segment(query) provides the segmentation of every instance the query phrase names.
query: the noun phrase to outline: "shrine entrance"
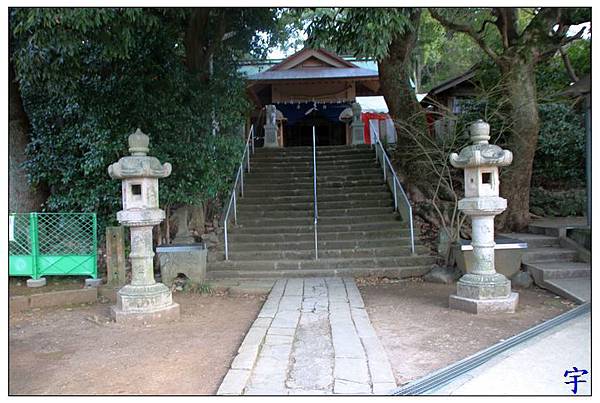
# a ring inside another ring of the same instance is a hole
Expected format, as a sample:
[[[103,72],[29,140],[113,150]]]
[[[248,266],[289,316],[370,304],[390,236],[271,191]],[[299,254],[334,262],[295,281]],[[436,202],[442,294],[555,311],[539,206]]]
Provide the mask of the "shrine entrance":
[[[310,116],[292,125],[284,125],[284,147],[305,146],[312,146],[312,131],[314,125],[316,134],[316,146],[325,146],[346,145],[346,126],[343,122],[334,123],[319,115]]]

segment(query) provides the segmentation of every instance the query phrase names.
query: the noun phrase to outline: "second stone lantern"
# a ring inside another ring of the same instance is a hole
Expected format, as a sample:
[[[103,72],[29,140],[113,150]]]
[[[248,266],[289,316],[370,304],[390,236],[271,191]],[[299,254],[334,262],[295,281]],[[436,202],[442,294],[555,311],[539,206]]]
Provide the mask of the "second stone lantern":
[[[156,157],[147,156],[149,149],[149,137],[138,129],[135,133],[128,138],[130,155],[109,166],[108,171],[111,178],[122,180],[122,197],[123,209],[117,213],[117,219],[121,224],[130,228],[131,244],[130,262],[132,272],[131,281],[117,292],[117,305],[112,308],[112,317],[118,322],[127,321],[149,322],[179,319],[179,305],[172,302],[172,294],[168,287],[161,283],[157,283],[154,278],[153,259],[154,255],[152,229],[164,220],[166,214],[159,207],[158,179],[169,176],[172,168],[170,163],[161,164]]]
[[[462,149],[459,154],[454,153],[450,154],[450,162],[455,167],[464,169],[465,197],[459,201],[457,208],[472,219],[472,243],[474,258],[473,269],[461,277],[457,284],[457,294],[450,296],[449,307],[474,313],[491,312],[514,312],[518,301],[518,294],[511,291],[511,282],[503,275],[495,271],[494,217],[504,211],[507,207],[506,199],[499,197],[499,167],[511,165],[513,156],[511,152],[489,143],[490,125],[479,119],[470,126],[470,133],[473,144]]]

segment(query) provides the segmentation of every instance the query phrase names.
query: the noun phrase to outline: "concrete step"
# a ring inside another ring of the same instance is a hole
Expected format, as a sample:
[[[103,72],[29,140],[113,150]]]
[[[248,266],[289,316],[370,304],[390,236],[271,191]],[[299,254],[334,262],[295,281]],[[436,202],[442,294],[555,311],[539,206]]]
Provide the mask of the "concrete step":
[[[556,294],[572,300],[578,303],[582,304],[591,300],[591,278],[571,278],[569,279],[555,279],[547,281],[544,288],[548,289]]]
[[[351,194],[375,192],[379,192],[387,190],[387,185],[383,184],[377,185],[359,185],[353,186],[351,185],[347,186],[318,188],[318,195],[319,201],[322,196],[346,194]],[[244,198],[253,198],[260,197],[271,198],[289,196],[300,196],[304,197],[307,193],[306,189],[288,189],[290,190],[280,189],[267,190],[263,189],[255,189],[248,187],[244,192]],[[309,196],[313,196],[311,192]]]
[[[531,273],[537,283],[542,283],[547,280],[554,279],[581,278],[591,278],[591,266],[589,263],[579,262],[556,262],[551,261],[547,262],[542,262],[526,263],[523,265],[529,273]]]
[[[392,222],[399,221],[399,217],[391,213],[372,214],[357,216],[333,216],[319,217],[318,224],[319,228],[322,226],[332,225],[355,224],[359,224],[375,222]],[[238,220],[238,224],[242,225],[245,227],[260,227],[264,228],[268,227],[293,226],[312,225],[313,221],[313,217],[309,217],[303,218],[246,218],[242,220]]]
[[[299,170],[313,171],[313,163],[312,156],[308,159],[303,160],[297,159],[290,160],[286,159],[251,159],[250,164],[250,174],[256,169],[261,169],[284,170],[290,167]],[[333,157],[330,159],[317,159],[317,169],[336,169],[342,166],[380,167],[379,163],[375,160],[374,154],[370,155],[343,157]]]
[[[252,182],[245,182],[245,186],[244,190],[250,190],[255,191],[259,190],[274,191],[303,190],[312,193],[314,187],[314,183],[312,178],[298,180],[293,178],[286,182],[271,182],[266,179],[262,179]],[[376,186],[384,183],[381,175],[363,175],[365,176],[339,177],[331,177],[327,180],[317,180],[317,192],[320,189],[327,189],[354,186]],[[283,180],[281,178],[273,180]]]
[[[312,156],[313,150],[312,146],[303,146],[299,147],[290,147],[278,149],[276,148],[255,148],[254,156],[280,156],[284,157],[293,156],[304,156],[308,155]],[[353,146],[317,146],[316,151],[317,155],[336,155],[360,153],[374,153],[374,149],[369,145],[355,145]]]
[[[375,152],[369,149],[364,150],[346,150],[339,152],[324,152],[318,149],[316,155],[318,161],[329,161],[341,159],[349,159],[347,160],[356,159],[375,158]],[[294,162],[312,162],[313,158],[312,148],[308,153],[294,153],[285,155],[273,153],[257,153],[251,154],[251,161],[276,161],[287,162],[285,161]]]
[[[323,210],[332,209],[358,208],[363,207],[393,207],[393,201],[390,194],[388,197],[378,197],[371,199],[354,199],[339,201],[325,201],[319,200],[318,205],[319,211]],[[311,199],[304,202],[296,203],[274,203],[270,204],[260,203],[246,203],[246,200],[241,201],[238,205],[238,212],[244,212],[248,211],[252,212],[264,210],[277,211],[285,211],[304,210],[312,212],[314,204]]]
[[[365,276],[374,276],[394,278],[404,278],[420,276],[425,274],[431,270],[431,265],[423,265],[421,266],[415,266],[380,268],[348,268],[326,269],[316,269],[296,270],[292,269],[282,270],[214,270],[209,269],[206,276],[210,279],[221,279],[225,278],[246,279],[269,279],[301,277],[317,277],[340,276],[354,277]]]
[[[365,175],[375,175],[379,174],[383,176],[382,170],[374,166],[364,167],[349,165],[350,166],[327,169],[317,169],[317,180],[321,179],[321,181],[330,176],[340,176],[345,179],[351,177]],[[261,178],[300,178],[313,177],[313,169],[305,169],[301,170],[282,167],[278,169],[260,168],[253,169],[250,173],[246,173],[244,176],[249,179],[260,177]]]
[[[405,246],[410,244],[410,238],[393,236],[388,238],[378,239],[365,238],[342,240],[325,240],[319,239],[318,246],[319,250],[332,249],[360,249],[378,247],[388,247]],[[247,241],[238,240],[230,242],[229,251],[262,251],[285,250],[314,250],[314,239],[309,239],[301,241],[279,240],[258,242],[251,238]],[[427,252],[424,248],[421,253]]]
[[[253,220],[266,219],[314,218],[314,209],[294,210],[288,210],[254,209],[252,210],[244,210],[238,211],[238,220],[243,223]],[[323,208],[320,205],[318,211],[319,221],[333,217],[348,217],[352,218],[365,216],[380,215],[387,215],[393,212],[393,207],[391,206],[377,207],[378,206],[370,207],[336,208]]]
[[[328,232],[319,231],[318,238],[320,242],[346,241],[353,242],[375,242],[383,240],[401,244],[409,241],[410,234],[408,229],[401,228],[397,224],[395,229],[387,230],[356,231]],[[237,244],[254,243],[258,244],[279,242],[284,243],[294,243],[305,242],[313,247],[314,245],[314,233],[312,230],[304,232],[280,233],[274,233],[266,231],[262,233],[241,233],[237,230],[228,234],[228,238],[230,243],[230,248]],[[220,239],[223,240],[223,235]]]
[[[327,233],[366,231],[382,231],[391,230],[402,231],[407,234],[409,233],[408,224],[401,221],[389,220],[383,221],[373,221],[362,223],[327,224],[321,223],[318,224],[318,235]],[[245,226],[239,225],[231,228],[230,233],[249,234],[288,234],[295,233],[314,234],[314,229],[311,220],[311,224],[295,225],[274,225],[269,227],[259,226]]]
[[[315,261],[314,256],[310,259],[294,260],[263,260],[239,261],[235,260],[210,262],[210,270],[234,271],[238,270],[249,271],[264,271],[269,270],[273,271],[288,270],[329,270],[353,268],[399,268],[409,266],[421,266],[434,264],[436,260],[436,256],[420,255],[412,256],[380,257],[375,258],[371,257],[359,258],[321,258]]]
[[[577,253],[575,250],[560,248],[534,248],[528,249],[523,256],[523,263],[541,262],[554,261],[573,261],[577,260]]]
[[[319,259],[332,259],[375,258],[392,257],[411,256],[411,251],[410,246],[404,246],[382,247],[376,247],[349,249],[331,249],[327,248],[318,250]],[[315,253],[314,249],[307,249],[303,250],[265,250],[243,251],[229,251],[229,259],[233,261],[248,261],[271,260],[307,260],[314,259]],[[423,246],[419,246],[415,252],[425,253],[429,250]],[[210,255],[214,260],[223,260],[222,255]]]
[[[318,195],[318,203],[337,202],[369,201],[381,199],[392,199],[392,194],[385,187],[385,185],[381,185],[378,191],[364,192],[359,188],[352,192],[346,193],[334,192],[336,193],[323,194],[321,191]],[[250,196],[246,194],[243,198],[238,198],[239,205],[250,206],[264,206],[287,205],[292,205],[306,203],[312,204],[314,197],[312,192],[303,192],[305,193],[293,196],[280,196],[266,197]]]
[[[504,233],[500,235],[520,240],[528,244],[528,249],[542,248],[547,247],[552,247],[559,246],[559,238],[541,234],[519,233]]]
[[[308,175],[263,175],[255,175],[254,173],[251,175],[246,174],[244,178],[244,183],[250,185],[258,185],[267,183],[280,185],[293,183],[296,184],[308,184],[313,185],[314,179],[312,174]],[[348,174],[344,172],[337,172],[330,175],[324,175],[319,171],[317,178],[318,185],[332,181],[335,182],[339,182],[370,179],[373,180],[378,180],[383,184],[382,173],[375,169],[371,174],[361,174],[357,175],[353,174]]]
[[[274,158],[251,158],[250,164],[251,170],[255,167],[263,166],[266,167],[270,166],[275,167],[285,167],[289,166],[296,167],[303,167],[312,169],[313,161],[312,155],[308,157]],[[317,157],[317,167],[330,166],[360,164],[377,164],[374,153],[372,154],[353,154],[342,156],[337,155],[324,157]]]

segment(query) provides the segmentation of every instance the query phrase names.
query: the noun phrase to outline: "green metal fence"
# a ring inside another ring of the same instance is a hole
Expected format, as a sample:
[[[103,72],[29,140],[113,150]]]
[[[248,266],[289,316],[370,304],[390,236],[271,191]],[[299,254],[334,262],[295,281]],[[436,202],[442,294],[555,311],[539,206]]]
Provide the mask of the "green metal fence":
[[[24,214],[9,214],[9,276],[26,276],[35,279],[48,275],[82,275],[97,278],[97,222],[95,213],[26,213]]]

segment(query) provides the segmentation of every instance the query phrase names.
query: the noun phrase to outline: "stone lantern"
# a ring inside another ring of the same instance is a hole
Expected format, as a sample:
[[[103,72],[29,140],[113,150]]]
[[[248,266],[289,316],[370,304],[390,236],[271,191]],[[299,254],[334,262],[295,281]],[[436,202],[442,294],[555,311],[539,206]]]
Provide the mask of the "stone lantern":
[[[504,275],[496,272],[495,265],[494,217],[504,211],[507,206],[506,199],[499,197],[499,174],[498,167],[510,165],[513,157],[511,151],[501,149],[499,146],[489,144],[490,125],[479,119],[471,125],[470,132],[473,145],[467,146],[458,154],[454,153],[450,154],[450,162],[455,167],[464,169],[465,197],[459,201],[458,208],[472,220],[472,243],[474,258],[473,268],[458,281],[456,295],[450,295],[450,307],[474,313],[491,312],[514,312],[518,301],[518,294],[511,291],[511,283]]]
[[[117,219],[121,224],[130,228],[131,244],[130,258],[132,270],[131,284],[126,285],[117,292],[117,304],[111,308],[112,317],[118,322],[125,321],[157,321],[177,319],[179,315],[179,304],[173,303],[170,290],[164,284],[155,282],[153,270],[153,245],[152,228],[164,221],[165,213],[159,207],[158,179],[169,176],[172,168],[170,163],[161,164],[156,157],[147,156],[149,141],[149,137],[139,129],[128,138],[130,156],[122,157],[118,162],[109,166],[108,171],[111,178],[122,180],[122,199],[123,209],[117,213]]]
[[[362,108],[360,104],[356,102],[354,102],[351,107],[352,111],[352,121],[350,125],[351,131],[351,145],[361,144],[365,144],[364,137],[364,124],[361,118]]]

